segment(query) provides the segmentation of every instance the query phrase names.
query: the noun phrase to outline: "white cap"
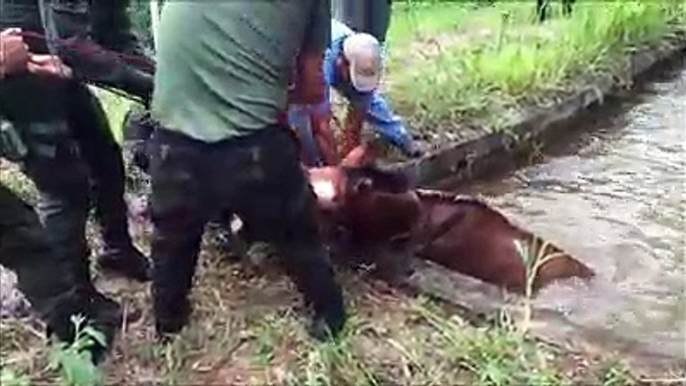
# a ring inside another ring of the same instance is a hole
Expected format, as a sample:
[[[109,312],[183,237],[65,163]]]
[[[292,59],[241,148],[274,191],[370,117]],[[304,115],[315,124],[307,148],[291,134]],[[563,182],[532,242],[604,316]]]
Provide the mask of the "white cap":
[[[377,88],[380,82],[381,72],[381,62],[380,45],[377,39],[371,35],[364,33],[354,33],[345,38],[343,45],[343,54],[350,64],[350,77],[353,87],[360,92],[367,92],[372,91]]]

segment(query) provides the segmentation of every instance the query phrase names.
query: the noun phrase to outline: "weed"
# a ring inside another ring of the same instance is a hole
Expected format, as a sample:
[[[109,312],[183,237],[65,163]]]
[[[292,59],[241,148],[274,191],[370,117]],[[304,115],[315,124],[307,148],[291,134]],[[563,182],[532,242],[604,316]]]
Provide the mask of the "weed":
[[[30,379],[27,375],[18,373],[8,368],[3,368],[0,372],[0,385],[7,386],[30,386]]]
[[[520,331],[511,324],[501,326],[495,329],[458,326],[454,321],[441,317],[434,311],[421,307],[418,312],[440,333],[442,340],[441,348],[444,354],[448,356],[453,364],[464,368],[471,374],[472,380],[476,383],[486,385],[506,385],[529,384],[545,385],[558,384],[562,381],[556,369],[550,364],[550,359],[542,348],[525,338],[524,332]]]
[[[583,1],[576,4],[572,17],[554,20],[543,25],[525,25],[523,15],[530,15],[531,5],[525,2],[497,2],[495,6],[485,8],[478,14],[460,15],[462,25],[475,26],[470,18],[480,17],[482,34],[476,34],[474,29],[461,31],[462,39],[455,37],[432,56],[416,59],[412,65],[393,69],[393,80],[388,92],[394,104],[414,127],[431,132],[440,131],[454,131],[456,127],[476,125],[496,129],[505,125],[510,110],[518,110],[527,106],[544,104],[556,97],[571,92],[581,85],[587,84],[591,77],[620,72],[626,61],[627,53],[643,46],[657,43],[675,31],[685,29],[686,9],[681,2],[615,1],[602,2]],[[396,53],[398,55],[413,55],[408,52]]]
[[[534,236],[527,245],[518,240],[514,241],[515,247],[525,266],[525,277],[524,312],[523,327],[524,331],[528,330],[532,316],[532,300],[534,293],[536,281],[539,269],[546,263],[565,254],[561,252],[550,251],[552,245],[548,242]]]
[[[60,372],[62,384],[69,386],[94,386],[102,383],[102,377],[97,367],[92,360],[92,354],[89,348],[97,343],[106,347],[106,341],[103,334],[90,325],[85,325],[86,318],[82,316],[72,316],[71,321],[74,325],[75,331],[75,338],[72,343],[58,342],[53,342],[50,355],[51,359],[51,367]]]
[[[615,361],[608,361],[599,368],[597,372],[598,373],[597,377],[600,383],[604,386],[625,386],[634,384],[633,379],[627,369],[622,364]]]

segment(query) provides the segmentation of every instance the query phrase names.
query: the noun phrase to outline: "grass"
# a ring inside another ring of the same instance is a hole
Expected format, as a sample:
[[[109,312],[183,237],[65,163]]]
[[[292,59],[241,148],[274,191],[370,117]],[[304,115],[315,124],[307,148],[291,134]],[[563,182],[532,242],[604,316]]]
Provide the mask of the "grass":
[[[494,7],[482,8],[475,16],[458,14],[471,20],[480,19],[483,27],[482,33],[475,34],[472,28],[464,30],[461,40],[457,34],[434,55],[414,56],[413,65],[392,69],[388,91],[395,107],[406,117],[412,127],[445,139],[445,135],[459,131],[462,127],[477,126],[493,129],[503,128],[522,109],[547,103],[592,81],[593,76],[607,74],[621,75],[627,63],[628,53],[637,48],[661,42],[666,36],[686,26],[686,7],[681,2],[671,1],[656,2],[652,1],[579,1],[575,6],[573,15],[569,18],[556,18],[542,25],[532,23],[533,11],[530,2],[498,2]],[[394,52],[397,56],[411,54]]]
[[[528,339],[525,332],[506,322],[494,327],[469,325],[460,315],[423,298],[407,296],[349,270],[337,270],[353,317],[341,339],[335,343],[315,343],[303,330],[305,320],[296,291],[281,272],[270,269],[259,271],[225,262],[210,241],[205,243],[193,293],[195,308],[191,323],[173,343],[165,347],[154,342],[148,285],[100,277],[98,286],[119,301],[127,311],[141,310],[141,320],[125,324],[102,371],[108,384],[162,383],[166,385],[207,384],[352,385],[468,384],[499,385],[631,384],[633,380],[621,362],[579,357]],[[411,3],[395,6],[389,39],[388,93],[413,127],[435,133],[434,142],[468,124],[498,128],[511,112],[574,89],[590,74],[608,73],[634,47],[656,42],[672,30],[675,22],[684,20],[684,6],[677,2],[579,2],[571,19],[556,18],[542,26],[533,24],[533,1],[523,2],[498,2],[494,7],[478,7],[470,1],[428,6]],[[22,321],[0,322],[0,378],[2,385],[54,384],[61,375],[50,367],[50,353],[36,325]],[[123,116],[132,103],[99,90],[118,140]],[[12,168],[0,169],[0,178],[26,197],[36,197],[32,186]],[[135,236],[138,244],[148,247],[148,227]]]
[[[107,384],[132,384],[151,383],[167,385],[216,384],[343,385],[426,385],[453,384],[504,385],[632,384],[632,378],[620,362],[611,362],[614,358],[581,358],[529,339],[525,332],[505,319],[495,326],[471,326],[460,313],[422,297],[413,297],[388,287],[367,277],[362,273],[340,268],[336,271],[344,289],[351,318],[339,342],[319,343],[309,338],[304,328],[307,320],[297,292],[282,272],[271,266],[255,268],[227,262],[209,236],[204,242],[192,296],[195,309],[189,326],[169,345],[159,345],[154,338],[148,285],[98,275],[97,287],[119,301],[127,314],[141,313],[139,320],[124,323],[111,353],[100,371]],[[47,346],[39,326],[28,320],[3,320],[0,324],[0,376],[3,385],[55,384],[70,378],[54,367],[55,353]],[[4,181],[13,180],[12,187],[33,186],[13,169],[5,169]],[[145,224],[145,229],[136,235],[137,242],[146,250],[150,224]]]
[[[459,28],[470,11],[470,7],[461,2],[449,3],[424,4],[420,3],[414,4],[411,2],[394,4],[393,9],[392,19],[387,36],[387,45],[394,50],[396,46],[400,47],[403,42],[412,41],[419,39],[430,37],[437,34],[446,33]]]
[[[98,288],[121,303],[126,314],[142,314],[138,320],[123,323],[121,332],[100,372],[107,384],[133,384],[150,383],[168,385],[211,384],[338,385],[430,385],[455,384],[504,385],[569,385],[574,384],[627,385],[635,383],[626,368],[616,358],[580,357],[529,339],[526,332],[504,318],[496,325],[471,325],[461,313],[422,297],[412,297],[373,280],[362,273],[340,268],[336,272],[344,290],[351,318],[338,342],[319,343],[309,338],[305,330],[307,319],[295,288],[281,271],[269,265],[257,268],[227,262],[209,236],[204,241],[192,296],[194,312],[187,328],[169,345],[159,345],[154,338],[148,285],[96,275]],[[3,320],[0,324],[0,376],[3,385],[55,384],[69,379],[63,368],[56,368],[52,362],[59,357],[47,346],[40,327],[30,320]],[[4,169],[3,182],[11,181],[13,189],[33,186],[14,169]],[[145,251],[149,245],[149,224],[145,224],[135,239]],[[91,241],[96,242],[97,233],[90,229]]]
[[[677,0],[653,1],[630,1],[614,0],[603,2],[579,0],[570,18],[560,17],[556,1],[552,8],[553,18],[544,24],[534,23],[534,1],[497,2],[491,7],[477,1],[440,3],[402,2],[395,6],[388,36],[387,74],[383,88],[388,95],[394,108],[403,116],[418,138],[435,147],[458,138],[465,127],[481,127],[493,130],[501,129],[528,108],[548,104],[592,82],[597,76],[612,75],[622,78],[626,71],[628,54],[637,48],[658,43],[674,31],[686,29],[686,6]],[[108,93],[101,91],[116,137],[121,138],[121,120],[132,103]]]
[[[101,373],[97,367],[92,363],[92,354],[85,349],[96,344],[107,345],[105,336],[99,331],[92,326],[86,324],[86,317],[79,315],[80,316],[73,315],[72,320],[75,331],[75,340],[71,343],[61,342],[56,340],[51,344],[52,350],[50,354],[51,360],[50,367],[54,370],[59,371],[60,378],[66,386],[95,386],[102,383]]]
[[[360,274],[342,269],[338,271],[352,317],[338,342],[321,343],[311,340],[304,330],[306,320],[297,293],[281,272],[269,266],[257,271],[224,261],[208,239],[204,246],[193,295],[195,309],[189,326],[171,344],[164,346],[156,343],[153,336],[148,285],[102,278],[97,285],[115,298],[130,312],[135,309],[143,312],[140,320],[126,324],[102,370],[108,384],[129,384],[152,383],[168,385],[208,384],[348,385],[428,385],[451,384],[506,385],[565,385],[575,381],[600,384],[606,367],[612,371],[613,381],[625,370],[621,365],[609,366],[601,360],[588,371],[583,359],[570,362],[566,354],[531,340],[509,323],[494,327],[469,325],[460,315],[421,297],[410,297],[373,280],[365,280]],[[56,383],[61,375],[50,367],[50,353],[36,328],[25,321],[4,321],[0,325],[0,366],[4,377],[20,384]]]

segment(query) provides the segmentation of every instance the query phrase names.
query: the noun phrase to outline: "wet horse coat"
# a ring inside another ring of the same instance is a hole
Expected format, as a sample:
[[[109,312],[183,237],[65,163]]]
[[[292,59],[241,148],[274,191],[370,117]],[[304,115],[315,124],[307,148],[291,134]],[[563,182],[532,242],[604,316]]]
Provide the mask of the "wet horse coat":
[[[316,168],[310,169],[309,176],[322,212],[328,214],[327,219],[346,229],[348,237],[346,241],[365,253],[378,255],[370,258],[382,263],[382,269],[391,269],[389,253],[396,253],[400,260],[396,265],[405,263],[403,248],[421,258],[435,262],[447,268],[519,293],[526,291],[527,265],[515,242],[534,247],[530,256],[549,259],[538,268],[531,287],[535,291],[555,281],[575,277],[587,279],[595,276],[592,270],[557,247],[514,225],[504,216],[480,200],[440,191],[412,188],[408,179],[397,173],[382,171],[372,166],[374,156],[370,148],[361,146],[350,153],[339,167]]]
[[[535,291],[557,280],[578,277],[586,279],[593,277],[593,272],[585,265],[552,244],[546,243],[537,236],[514,225],[504,216],[481,200],[438,191],[424,190],[416,190],[422,204],[422,217],[417,228],[415,253],[419,257],[436,262],[448,268],[516,292],[524,292],[527,278],[527,256],[522,256],[515,243],[517,241],[530,248],[529,257],[532,259],[550,257],[549,261],[542,263],[535,274],[532,286]]]

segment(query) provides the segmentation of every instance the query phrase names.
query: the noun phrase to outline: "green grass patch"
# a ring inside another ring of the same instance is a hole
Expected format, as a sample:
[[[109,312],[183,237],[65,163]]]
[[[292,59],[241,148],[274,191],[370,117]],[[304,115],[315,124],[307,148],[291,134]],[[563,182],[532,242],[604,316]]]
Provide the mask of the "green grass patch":
[[[466,16],[472,10],[469,5],[461,2],[439,3],[416,3],[410,2],[406,3],[393,4],[392,17],[387,36],[388,45],[394,48],[398,47],[407,42],[440,33],[445,33],[459,28],[462,24]]]
[[[494,6],[480,9],[476,17],[488,22],[483,25],[484,34],[465,33],[464,39],[453,39],[454,44],[446,45],[437,53],[414,61],[414,65],[396,69],[391,75],[389,93],[394,104],[415,128],[429,131],[437,127],[447,132],[465,125],[474,125],[498,128],[508,122],[513,110],[544,103],[554,97],[573,90],[595,75],[613,73],[625,64],[629,52],[639,47],[659,43],[668,35],[684,28],[686,19],[686,8],[681,1],[647,1],[580,1],[575,5],[573,15],[569,18],[557,17],[544,24],[521,23],[532,10],[529,2],[498,3]]]
[[[558,1],[552,4],[551,20],[543,24],[535,23],[535,1],[497,2],[489,6],[483,1],[443,2],[400,2],[394,5],[388,38],[387,74],[384,89],[389,94],[393,107],[401,113],[410,126],[436,145],[454,140],[461,128],[477,126],[498,129],[503,127],[525,108],[548,103],[593,81],[595,75],[622,74],[629,53],[639,47],[658,43],[674,31],[686,29],[686,6],[681,1],[630,1],[614,0],[603,2],[581,0],[576,3],[571,18],[561,17]],[[115,136],[121,141],[121,121],[132,102],[105,91],[100,91]]]

